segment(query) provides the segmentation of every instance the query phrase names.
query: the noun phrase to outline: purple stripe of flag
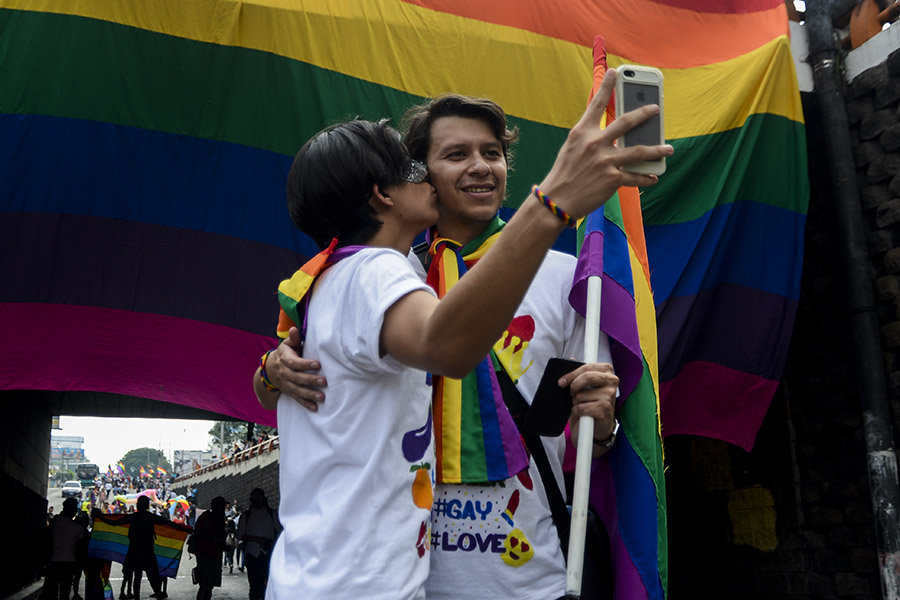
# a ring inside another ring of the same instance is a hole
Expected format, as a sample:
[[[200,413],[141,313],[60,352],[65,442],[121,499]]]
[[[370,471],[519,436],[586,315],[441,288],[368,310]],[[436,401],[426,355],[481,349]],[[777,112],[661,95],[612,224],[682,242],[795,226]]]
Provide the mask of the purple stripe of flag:
[[[186,405],[257,423],[275,425],[275,412],[262,410],[248,381],[262,353],[276,345],[275,339],[230,328],[192,320],[119,310],[57,304],[0,303],[0,326],[5,342],[0,348],[0,389],[32,389],[106,392],[129,395]],[[197,348],[202,341],[204,360],[197,361]],[[109,378],[109,367],[115,364],[118,377]],[[36,355],[45,356],[40,366],[30,358]],[[130,348],[128,354],[121,351],[126,339]],[[54,344],[45,344],[48,339],[57,340]]]

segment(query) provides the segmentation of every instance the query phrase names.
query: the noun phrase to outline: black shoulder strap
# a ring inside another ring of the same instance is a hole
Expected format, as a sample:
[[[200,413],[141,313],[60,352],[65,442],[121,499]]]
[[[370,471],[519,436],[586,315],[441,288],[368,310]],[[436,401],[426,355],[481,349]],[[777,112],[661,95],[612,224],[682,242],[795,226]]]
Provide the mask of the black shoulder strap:
[[[570,516],[564,499],[553,472],[545,449],[539,435],[527,432],[522,428],[530,407],[503,367],[497,369],[497,376],[503,398],[535,462],[550,506],[551,514],[559,536],[564,555],[568,546],[570,523]]]
[[[426,242],[422,242],[412,247],[412,251],[416,256],[427,272],[430,266],[431,258],[429,254],[429,244]]]

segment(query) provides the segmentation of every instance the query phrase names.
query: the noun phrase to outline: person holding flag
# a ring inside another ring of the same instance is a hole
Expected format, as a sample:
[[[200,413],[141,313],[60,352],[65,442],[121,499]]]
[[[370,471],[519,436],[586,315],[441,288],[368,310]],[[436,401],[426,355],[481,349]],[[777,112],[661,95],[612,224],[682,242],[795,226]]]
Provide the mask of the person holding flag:
[[[453,598],[469,596],[506,597],[513,593],[523,600],[564,597],[566,569],[560,531],[568,531],[568,513],[562,505],[554,516],[551,493],[564,505],[562,464],[566,438],[533,436],[526,440],[530,456],[529,468],[512,477],[491,483],[452,469],[438,456],[436,499],[432,513],[432,562],[426,589],[428,598]],[[504,109],[489,100],[448,94],[408,110],[402,122],[410,155],[426,162],[438,196],[440,218],[416,253],[431,283],[441,270],[440,239],[453,239],[465,264],[474,264],[485,247],[503,231],[506,225],[497,215],[505,194],[511,149],[518,132],[508,129]],[[567,302],[577,261],[570,255],[549,251],[509,326],[493,349],[499,377],[515,384],[503,387],[503,397],[509,407],[518,401],[517,414],[526,413],[534,398],[545,366],[552,357],[583,357],[585,321]],[[614,442],[618,424],[614,412],[617,380],[612,367],[607,337],[601,333],[598,363],[586,364],[565,375],[559,384],[568,386],[573,399],[572,424],[583,414],[594,417],[594,456],[605,454]],[[483,523],[499,523],[494,530],[504,545],[471,544],[470,529]],[[455,432],[435,430],[438,446],[450,446]],[[435,413],[448,410],[446,399],[436,397]],[[477,499],[474,513],[464,511],[469,498]]]

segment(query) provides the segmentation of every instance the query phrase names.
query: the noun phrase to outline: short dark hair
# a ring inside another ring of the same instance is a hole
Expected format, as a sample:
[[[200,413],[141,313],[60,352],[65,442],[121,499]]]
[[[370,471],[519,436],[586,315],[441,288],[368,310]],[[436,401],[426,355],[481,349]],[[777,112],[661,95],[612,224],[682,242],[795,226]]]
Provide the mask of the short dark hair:
[[[74,514],[77,508],[77,499],[70,497],[64,500],[62,506],[62,512],[69,515]]]
[[[519,135],[518,127],[508,128],[506,113],[498,104],[488,99],[447,93],[422,104],[414,106],[407,110],[400,122],[401,129],[404,133],[404,142],[412,158],[425,162],[431,143],[431,126],[436,119],[443,117],[460,117],[478,119],[486,122],[501,144],[508,169],[512,168],[514,155],[512,147]]]
[[[366,243],[378,232],[382,224],[369,204],[373,187],[376,183],[383,190],[402,181],[402,175],[409,161],[409,154],[402,142],[399,133],[384,120],[378,121],[353,120],[330,126],[309,139],[296,155],[289,173],[287,183],[287,205],[293,222],[302,231],[308,235],[323,249],[334,238],[338,238],[341,246]]]
[[[149,509],[150,504],[150,500],[148,496],[139,496],[136,503],[138,510],[145,510]]]

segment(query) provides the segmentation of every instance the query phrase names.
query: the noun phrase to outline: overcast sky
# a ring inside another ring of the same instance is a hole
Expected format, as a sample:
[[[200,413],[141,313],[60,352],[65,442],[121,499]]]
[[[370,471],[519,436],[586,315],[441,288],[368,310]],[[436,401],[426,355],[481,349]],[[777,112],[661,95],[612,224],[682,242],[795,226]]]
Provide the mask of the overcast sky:
[[[211,439],[208,432],[213,425],[213,421],[128,418],[107,418],[60,416],[60,430],[51,431],[54,436],[83,436],[86,461],[97,464],[104,473],[108,465],[115,465],[129,450],[148,447],[161,450],[171,465],[174,450],[206,450]]]

